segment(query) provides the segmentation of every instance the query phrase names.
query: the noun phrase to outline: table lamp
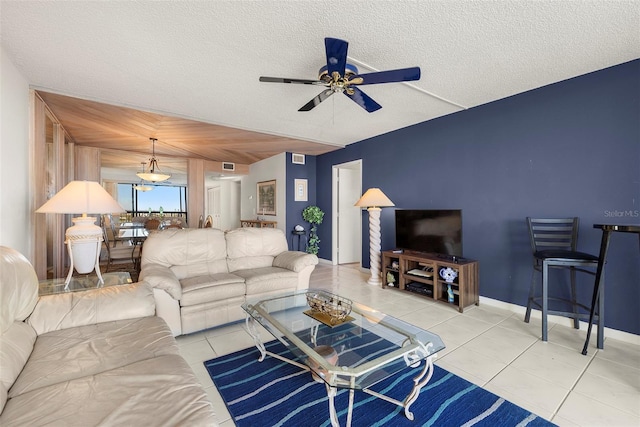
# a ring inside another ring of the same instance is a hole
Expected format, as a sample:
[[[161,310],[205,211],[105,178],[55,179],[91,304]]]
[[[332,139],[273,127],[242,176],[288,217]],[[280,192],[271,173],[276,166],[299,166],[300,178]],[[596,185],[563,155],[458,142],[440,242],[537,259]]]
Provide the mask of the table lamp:
[[[65,281],[65,289],[67,291],[74,269],[80,274],[90,274],[95,268],[100,284],[104,284],[99,267],[99,260],[103,238],[101,227],[95,224],[97,217],[87,216],[87,213],[118,213],[126,211],[98,182],[88,181],[72,181],[38,209],[35,213],[81,214],[83,216],[72,218],[73,225],[66,230],[65,239],[71,263],[69,271]]]
[[[370,250],[370,268],[371,276],[367,283],[371,285],[381,285],[380,272],[380,258],[381,244],[380,221],[380,215],[381,207],[386,207],[395,206],[393,202],[378,188],[369,188],[363,195],[354,206],[362,207],[366,207],[369,213],[369,228]]]

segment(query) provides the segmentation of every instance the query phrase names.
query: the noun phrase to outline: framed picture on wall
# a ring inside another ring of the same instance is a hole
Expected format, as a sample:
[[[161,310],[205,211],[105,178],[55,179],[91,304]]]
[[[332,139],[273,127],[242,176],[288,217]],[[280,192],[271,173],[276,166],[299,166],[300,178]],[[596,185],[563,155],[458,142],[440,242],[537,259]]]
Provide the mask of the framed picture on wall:
[[[257,182],[257,215],[276,215],[276,180]]]
[[[307,179],[295,179],[294,182],[294,189],[295,193],[294,197],[294,201],[308,201],[307,184]]]

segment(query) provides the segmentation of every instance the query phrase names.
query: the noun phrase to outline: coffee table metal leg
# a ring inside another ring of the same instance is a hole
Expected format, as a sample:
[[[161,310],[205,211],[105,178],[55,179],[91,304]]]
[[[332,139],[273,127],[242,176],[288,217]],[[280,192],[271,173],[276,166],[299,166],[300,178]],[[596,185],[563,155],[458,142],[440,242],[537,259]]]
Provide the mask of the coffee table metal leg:
[[[349,391],[349,404],[348,408],[347,425],[345,426],[349,427],[351,426],[353,407],[354,397],[354,393],[355,391],[353,387]]]
[[[311,341],[313,345],[317,345],[317,336],[319,329],[320,324],[316,324],[311,327],[310,333]]]
[[[425,363],[424,367],[420,373],[413,379],[414,385],[410,393],[406,397],[403,405],[405,410],[405,415],[409,420],[414,421],[414,414],[410,411],[410,407],[417,399],[422,388],[428,383],[432,376],[434,370],[433,363],[434,356],[430,356],[425,359]]]
[[[422,359],[425,355],[429,355],[434,344],[428,343],[405,356],[405,363],[411,367],[419,367],[423,359],[425,364],[420,373],[413,379],[414,385],[412,389],[403,402],[394,399],[368,389],[361,390],[366,393],[391,403],[393,403],[404,408],[406,417],[410,420],[414,420],[414,416],[409,407],[417,400],[421,390],[430,380],[434,371],[434,361],[437,357],[437,353],[432,354],[426,358]]]
[[[261,356],[258,360],[261,362],[263,361],[266,355],[266,349],[264,345],[261,340],[260,335],[255,327],[255,323],[254,318],[248,315],[246,318],[246,323],[247,329],[254,341],[255,345],[260,352]]]
[[[339,427],[338,417],[336,411],[335,407],[334,398],[337,392],[337,388],[331,386],[327,384],[326,385],[327,392],[329,404],[329,413],[332,427]]]

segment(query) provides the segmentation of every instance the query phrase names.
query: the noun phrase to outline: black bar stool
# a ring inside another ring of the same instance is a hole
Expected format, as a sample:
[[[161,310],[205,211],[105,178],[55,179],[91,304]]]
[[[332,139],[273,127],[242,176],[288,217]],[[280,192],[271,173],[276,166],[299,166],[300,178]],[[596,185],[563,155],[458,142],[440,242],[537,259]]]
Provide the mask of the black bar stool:
[[[579,329],[579,319],[589,319],[590,307],[578,302],[576,296],[576,272],[584,272],[595,276],[598,268],[598,257],[587,253],[577,251],[578,226],[579,218],[543,219],[527,217],[531,245],[533,253],[533,270],[526,312],[524,320],[527,324],[530,320],[531,309],[535,307],[542,311],[542,341],[548,341],[548,327],[547,316],[550,314],[568,317],[573,319],[574,328]],[[570,299],[549,295],[549,269],[568,269],[570,273]],[[598,313],[596,317],[598,324],[598,348],[603,348],[603,335],[604,297],[601,291],[598,300]],[[549,301],[561,301],[571,306],[571,311],[549,310]],[[542,295],[536,295],[538,271],[542,276]]]

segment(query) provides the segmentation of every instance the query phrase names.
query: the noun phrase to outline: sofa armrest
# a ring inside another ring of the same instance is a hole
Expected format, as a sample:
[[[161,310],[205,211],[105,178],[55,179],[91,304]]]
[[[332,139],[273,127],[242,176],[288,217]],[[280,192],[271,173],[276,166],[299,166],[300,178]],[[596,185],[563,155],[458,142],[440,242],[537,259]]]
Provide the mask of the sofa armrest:
[[[173,336],[177,336],[182,335],[181,316],[179,301],[170,296],[166,291],[159,288],[153,288],[153,292],[155,300],[156,315],[164,320],[168,325],[172,332]]]
[[[318,259],[316,255],[295,251],[285,251],[276,256],[273,262],[273,266],[287,269],[295,272],[299,272],[305,268],[305,267],[318,264]]]
[[[182,288],[180,283],[176,276],[169,268],[159,264],[150,263],[145,265],[140,274],[140,280],[143,280],[150,284],[152,288],[157,288],[165,290],[170,296],[176,300],[180,300],[182,296]]]
[[[34,328],[38,335],[52,331],[119,320],[130,319],[155,315],[155,302],[151,287],[142,282],[125,285],[112,286],[85,291],[42,296],[38,300],[35,309],[27,320],[28,324]]]

